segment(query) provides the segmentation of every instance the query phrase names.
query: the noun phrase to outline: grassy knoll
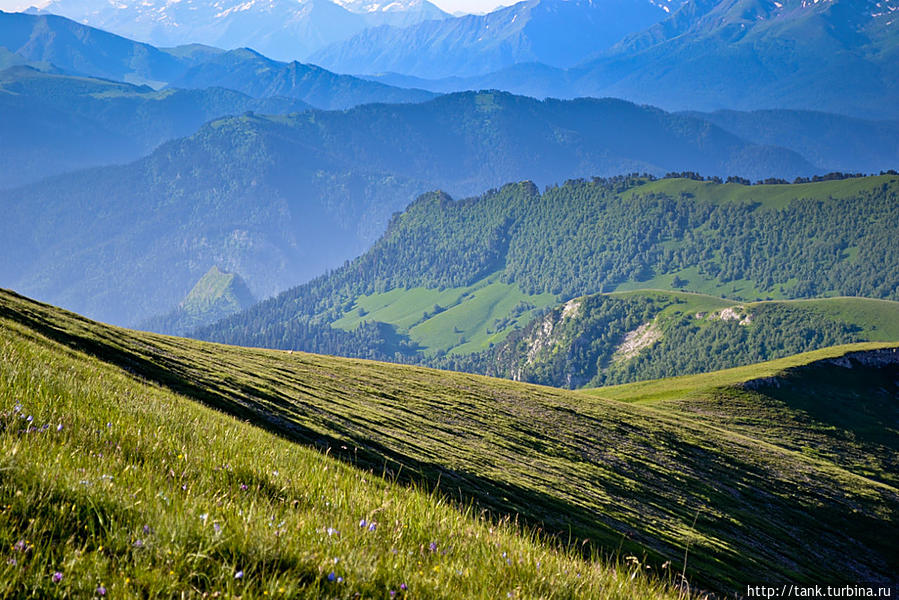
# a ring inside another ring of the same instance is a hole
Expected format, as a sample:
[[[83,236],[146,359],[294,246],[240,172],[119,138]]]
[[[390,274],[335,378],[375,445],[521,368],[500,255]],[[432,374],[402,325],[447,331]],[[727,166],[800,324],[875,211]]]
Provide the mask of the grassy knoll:
[[[758,580],[877,581],[899,570],[894,543],[882,533],[899,517],[899,494],[887,477],[865,477],[823,455],[796,452],[745,431],[728,430],[672,408],[593,398],[585,394],[456,373],[296,353],[231,347],[112,328],[4,292],[0,294],[4,347],[3,408],[35,398],[36,425],[62,423],[73,445],[59,445],[53,429],[33,436],[6,429],[3,458],[4,543],[25,532],[32,541],[56,536],[70,553],[39,564],[46,581],[56,564],[104,564],[123,553],[98,550],[100,544],[143,556],[133,546],[145,521],[154,515],[170,525],[156,525],[160,554],[140,568],[160,587],[168,576],[205,590],[234,584],[235,568],[254,575],[243,584],[289,586],[316,595],[350,596],[324,582],[332,569],[370,598],[411,580],[423,596],[527,596],[613,596],[622,571],[605,571],[611,579],[590,575],[592,588],[575,589],[586,577],[570,577],[574,559],[558,556],[552,576],[536,564],[541,547],[511,555],[486,527],[445,507],[429,512],[442,496],[414,493],[408,503],[421,502],[414,525],[403,493],[372,476],[343,467],[220,417],[208,420],[170,392],[199,401],[365,468],[388,469],[405,481],[419,482],[500,514],[517,514],[525,522],[607,554],[634,555],[641,561],[679,571],[687,547],[689,580],[731,594]],[[87,525],[119,545],[77,531],[84,519],[28,521],[29,496],[45,498],[61,518],[73,503],[89,517]],[[125,581],[125,563],[114,562],[101,576]],[[374,539],[358,529],[360,518],[380,522]],[[243,484],[258,492],[244,505],[237,501]],[[33,463],[25,444],[46,445]],[[650,586],[621,594],[650,596],[659,590]],[[133,423],[141,436],[113,437]],[[106,489],[122,489],[118,496],[92,496]],[[218,547],[216,535],[236,535]],[[89,379],[75,363],[95,369]],[[453,548],[447,566],[440,549]],[[220,533],[210,528],[221,513]],[[126,386],[147,385],[129,395]],[[229,451],[217,442],[234,439]]]

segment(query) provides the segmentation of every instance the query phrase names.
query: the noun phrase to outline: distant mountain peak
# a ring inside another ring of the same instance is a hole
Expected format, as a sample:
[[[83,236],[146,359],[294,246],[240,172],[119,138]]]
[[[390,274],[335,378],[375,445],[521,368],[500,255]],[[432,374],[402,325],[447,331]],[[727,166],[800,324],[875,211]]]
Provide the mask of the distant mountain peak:
[[[234,313],[253,304],[255,299],[244,281],[239,274],[220,270],[217,265],[213,265],[195,285],[184,300],[180,303],[179,307],[188,313],[197,315],[212,312]]]
[[[423,10],[432,12],[436,14],[441,13],[445,16],[449,16],[433,4],[425,0],[335,0],[335,3],[352,12],[361,14],[372,13],[419,11]]]
[[[425,20],[446,18],[447,14],[426,0],[349,0],[339,3],[327,0],[156,0],[53,0],[39,12],[56,14],[127,37],[161,46],[201,43],[224,48],[251,46],[274,58],[281,60],[305,59],[313,52],[329,44],[344,40],[370,26],[385,25],[407,25]]]

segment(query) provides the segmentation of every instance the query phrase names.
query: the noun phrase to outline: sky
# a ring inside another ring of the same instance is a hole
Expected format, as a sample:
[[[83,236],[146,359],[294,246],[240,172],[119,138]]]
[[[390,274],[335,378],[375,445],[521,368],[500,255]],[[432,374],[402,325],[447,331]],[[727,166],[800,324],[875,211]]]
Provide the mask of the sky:
[[[516,0],[430,0],[435,4],[445,11],[452,14],[457,12],[476,13],[484,13],[489,12],[500,5],[508,5],[513,4]],[[11,12],[21,11],[33,5],[40,6],[46,4],[46,0],[0,0],[0,10]]]

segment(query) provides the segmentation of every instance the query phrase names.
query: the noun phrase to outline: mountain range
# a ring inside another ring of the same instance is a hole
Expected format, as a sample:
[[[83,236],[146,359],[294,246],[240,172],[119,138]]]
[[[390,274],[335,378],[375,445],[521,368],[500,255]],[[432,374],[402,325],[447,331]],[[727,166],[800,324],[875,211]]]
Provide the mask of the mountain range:
[[[899,117],[899,78],[897,54],[899,26],[894,15],[899,8],[896,0],[838,0],[773,2],[766,0],[690,0],[664,19],[565,69],[529,58],[489,73],[477,74],[443,67],[455,59],[434,55],[430,64],[393,62],[393,74],[381,65],[367,66],[367,72],[385,83],[421,87],[438,92],[490,88],[539,97],[615,96],[672,110],[722,110],[797,109],[829,112],[878,119]],[[414,39],[416,28],[394,32],[396,39],[382,33],[384,46],[371,43],[355,47],[352,40],[328,49],[332,60],[326,64],[339,70],[345,66],[363,66],[366,55],[375,56],[399,39]],[[558,30],[558,45],[563,46],[567,32]]]
[[[286,0],[218,0],[211,2],[196,0],[169,2],[162,0],[126,1],[88,0],[53,0],[39,12],[65,16],[73,20],[158,46],[173,46],[198,43],[231,49],[249,46],[271,57],[288,61],[307,58],[314,51],[331,43],[345,39],[367,27],[382,25],[407,25],[425,20],[447,18],[447,14],[426,0],[413,0],[382,2],[360,0],[356,1],[332,2],[328,0],[305,0],[301,2]]]
[[[519,63],[536,62],[559,68],[570,67],[611,46],[629,34],[641,31],[663,19],[673,10],[677,10],[683,0],[600,0],[527,0],[483,15],[468,15],[450,19],[430,20],[411,26],[369,28],[344,41],[326,47],[310,56],[311,61],[342,72],[368,74],[390,72],[429,78],[484,75]]]
[[[0,66],[31,66],[38,70],[62,74],[87,76],[160,88],[164,87],[191,88],[224,87],[258,98],[280,96],[302,100],[320,108],[345,108],[371,102],[414,102],[432,98],[435,94],[421,90],[406,90],[345,75],[336,74],[312,65],[278,62],[245,48],[227,52],[218,48],[195,44],[163,49],[128,39],[54,15],[36,15],[0,12]]]
[[[753,177],[812,175],[818,169],[787,149],[752,145],[706,122],[616,100],[539,101],[497,92],[447,94],[422,104],[369,104],[346,111],[309,111],[289,116],[246,115],[213,121],[191,136],[164,144],[152,154],[128,165],[81,171],[0,193],[0,203],[7,217],[3,223],[2,249],[15,259],[4,263],[0,280],[19,289],[111,322],[133,323],[171,310],[212,265],[240,274],[256,297],[262,298],[313,277],[363,252],[384,230],[393,212],[402,210],[420,193],[438,188],[463,197],[525,177],[545,186],[571,178],[613,175],[620,172],[647,171],[658,175],[694,167],[713,174]],[[146,280],[163,282],[148,291]]]
[[[435,97],[431,92],[402,89],[334,73],[307,64],[275,62],[249,50],[223,51],[198,44],[162,50],[81,25],[60,17],[0,12],[0,129],[8,153],[0,168],[0,187],[10,187],[82,167],[126,163],[149,153],[163,142],[194,133],[205,121],[251,111],[269,114],[292,113],[310,108],[343,109],[370,102],[417,102]]]
[[[168,89],[157,91],[147,86],[139,86],[102,79],[43,72],[28,66],[19,66],[0,71],[0,132],[4,145],[5,159],[0,170],[0,187],[13,187],[59,173],[96,165],[131,162],[151,152],[163,142],[194,133],[203,123],[218,117],[252,111],[283,113],[304,110],[310,106],[294,98],[274,97],[258,99],[228,89],[212,87],[200,90]]]
[[[285,63],[271,60],[252,50],[244,48],[219,54],[187,70],[170,82],[170,87],[201,89],[212,87],[221,87],[235,90],[257,98],[280,97],[296,98],[318,108],[340,110],[363,104],[374,103],[409,103],[420,102],[434,98],[436,94],[424,90],[401,88],[350,76],[337,74],[313,65],[296,62]]]

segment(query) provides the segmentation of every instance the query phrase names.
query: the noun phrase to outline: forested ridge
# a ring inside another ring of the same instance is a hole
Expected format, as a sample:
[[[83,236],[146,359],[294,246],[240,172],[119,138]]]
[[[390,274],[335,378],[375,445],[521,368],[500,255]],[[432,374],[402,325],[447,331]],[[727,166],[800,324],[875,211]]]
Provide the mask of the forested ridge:
[[[711,312],[696,309],[688,295],[649,292],[626,296],[594,295],[574,301],[575,310],[569,313],[562,306],[533,321],[525,328],[511,332],[506,340],[497,346],[475,354],[436,357],[427,362],[435,366],[560,387],[595,387],[711,371],[756,363],[830,346],[870,340],[873,332],[852,321],[855,299],[837,301],[848,304],[840,315],[829,314],[815,303],[799,305],[783,302],[730,306]],[[880,307],[884,320],[899,318],[899,304],[890,303]],[[642,337],[646,345],[640,348],[639,343],[628,353],[626,341],[637,342]]]
[[[359,296],[418,287],[442,289],[467,286],[493,273],[504,283],[516,283],[525,294],[552,293],[562,302],[571,298],[667,278],[675,288],[698,291],[712,287],[728,298],[743,301],[840,295],[899,300],[899,251],[895,243],[899,213],[899,176],[888,175],[811,183],[748,186],[687,179],[654,180],[639,176],[570,181],[541,191],[531,182],[514,183],[473,198],[455,201],[442,192],[423,195],[404,212],[394,215],[384,236],[365,254],[341,268],[196,333],[202,338],[244,345],[299,349],[323,353],[415,362],[486,372],[494,349],[476,357],[424,355],[403,332],[390,324],[369,321],[352,331],[336,330],[329,325],[355,307]],[[692,341],[707,347],[720,337],[737,336],[735,351],[719,353],[715,366],[725,366],[736,356],[771,357],[757,348],[765,341],[714,323]],[[781,352],[798,352],[810,345],[855,341],[852,330],[838,324],[805,336],[797,329],[797,343],[782,345]],[[758,318],[776,328],[803,321],[795,312],[764,308]],[[664,376],[687,359],[670,356],[655,364],[653,376]],[[604,374],[601,383],[633,379],[633,367]],[[625,314],[651,315],[651,306],[625,309]],[[597,376],[589,370],[576,378],[582,385]],[[534,381],[555,380],[534,374]]]

